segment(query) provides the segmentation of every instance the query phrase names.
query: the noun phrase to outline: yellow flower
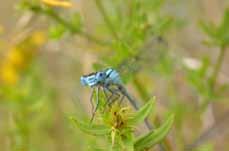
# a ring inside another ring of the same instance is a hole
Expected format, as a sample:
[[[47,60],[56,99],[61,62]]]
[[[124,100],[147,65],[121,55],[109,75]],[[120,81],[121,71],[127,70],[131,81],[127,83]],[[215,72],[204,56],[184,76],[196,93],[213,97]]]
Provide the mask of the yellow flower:
[[[32,40],[35,45],[38,46],[39,46],[45,43],[46,39],[46,37],[44,33],[45,32],[38,31],[36,32],[34,32],[32,36]]]
[[[72,7],[72,3],[68,1],[62,0],[42,0],[42,2],[48,5],[53,6],[62,7],[66,7],[67,8]]]
[[[0,82],[3,82],[4,84],[13,85],[18,81],[21,73],[25,68],[26,70],[27,65],[31,63],[31,61],[34,57],[35,54],[36,56],[36,50],[38,50],[46,41],[46,36],[44,32],[40,31],[35,31],[37,32],[34,32],[19,43],[11,47],[9,51],[1,61],[0,59]]]
[[[6,57],[7,62],[10,62],[13,66],[18,68],[22,68],[25,63],[25,60],[21,51],[14,47],[14,48],[11,49],[8,54],[7,59]]]
[[[12,85],[16,84],[19,78],[18,74],[14,67],[12,66],[14,65],[8,64],[3,64],[1,69],[0,67],[0,80],[4,83],[10,85]]]

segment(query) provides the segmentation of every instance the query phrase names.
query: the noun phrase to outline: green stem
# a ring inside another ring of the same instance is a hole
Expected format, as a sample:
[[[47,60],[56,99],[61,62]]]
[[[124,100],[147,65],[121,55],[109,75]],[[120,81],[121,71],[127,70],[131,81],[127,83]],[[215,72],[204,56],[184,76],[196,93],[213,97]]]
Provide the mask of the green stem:
[[[149,94],[142,84],[138,78],[139,77],[135,77],[133,81],[133,83],[135,87],[137,90],[137,91],[142,99],[144,100],[150,98]],[[166,137],[160,145],[160,149],[164,151],[171,151],[174,149],[172,149],[170,141],[169,141]],[[156,120],[155,122],[156,126],[160,125],[160,120],[158,116],[156,116]]]
[[[133,80],[134,85],[137,90],[137,91],[140,95],[143,101],[149,100],[149,96],[145,89],[144,87],[143,89],[143,86],[137,77],[136,76]]]
[[[91,41],[97,44],[104,45],[110,45],[110,43],[103,41],[100,40],[96,38],[88,33],[84,31],[80,30],[73,25],[69,22],[64,19],[60,16],[54,11],[51,9],[41,8],[40,6],[36,5],[28,4],[30,5],[29,8],[30,9],[35,12],[49,16],[51,18],[60,24],[64,26],[72,33],[77,34],[83,37],[84,37],[90,41]]]
[[[226,50],[226,47],[222,46],[220,49],[220,52],[218,57],[217,58],[216,63],[213,69],[213,71],[210,78],[210,85],[213,91],[214,91],[214,90],[218,76],[221,69],[223,63]]]
[[[225,56],[224,58],[227,49],[226,48],[225,46],[221,46],[220,49],[219,55],[218,55],[215,66],[213,68],[212,74],[210,76],[209,81],[209,85],[212,92],[213,93],[215,93],[215,88],[218,77],[219,74],[222,67],[223,63]],[[205,138],[204,138],[206,134],[205,133],[205,132],[201,134],[199,138],[198,138],[190,145],[189,149],[190,151],[192,150],[203,143],[205,140]],[[201,115],[204,111],[205,112],[205,110],[208,106],[211,101],[208,97],[207,99],[204,100],[202,105],[201,106],[201,112],[202,110]]]
[[[96,5],[102,16],[104,20],[107,25],[107,26],[109,29],[112,35],[115,39],[115,40],[119,40],[118,34],[116,32],[112,24],[112,23],[107,15],[106,11],[103,6],[101,0],[95,0]]]
[[[214,95],[215,91],[216,83],[223,63],[226,50],[226,47],[221,47],[220,50],[219,54],[217,58],[215,66],[214,65],[213,70],[211,74],[209,80],[208,78],[209,85],[209,89],[210,87],[211,93],[213,93]],[[207,105],[211,102],[210,98],[206,98],[202,101],[200,102],[202,102],[201,107],[201,109],[202,113],[206,111],[204,110],[209,106]]]

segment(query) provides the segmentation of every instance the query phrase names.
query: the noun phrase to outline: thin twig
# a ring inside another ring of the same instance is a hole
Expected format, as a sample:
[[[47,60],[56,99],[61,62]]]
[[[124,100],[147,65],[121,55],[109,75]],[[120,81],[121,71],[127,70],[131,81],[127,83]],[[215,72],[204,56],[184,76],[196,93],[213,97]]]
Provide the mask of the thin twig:
[[[32,5],[31,3],[30,9],[35,12],[45,15],[49,16],[51,18],[68,29],[72,33],[77,34],[83,37],[84,37],[90,41],[91,41],[97,44],[104,45],[109,45],[111,44],[106,41],[103,41],[93,36],[88,33],[77,28],[72,24],[61,17],[61,16],[51,9],[41,8],[41,7],[37,5]]]
[[[226,47],[221,47],[220,50],[219,56],[217,58],[216,63],[214,67],[213,71],[210,78],[210,83],[213,90],[213,92],[216,84],[216,81],[218,77],[220,71],[223,63],[226,50],[227,50]]]
[[[100,1],[102,0],[95,0],[95,3],[103,18],[113,37],[117,40],[119,40],[118,34],[117,33],[114,28],[112,23],[107,15],[107,14],[104,7],[103,6],[102,2]]]
[[[223,63],[225,54],[227,49],[223,46],[220,48],[220,52],[218,57],[217,58],[216,63],[210,76],[209,82],[212,93],[215,93],[215,88],[218,77],[219,74]],[[200,137],[195,140],[194,141],[191,145],[188,146],[186,150],[190,150],[190,151],[202,144],[205,140],[212,136],[215,132],[214,131],[218,130],[218,128],[221,124],[222,122],[218,124],[218,121],[217,123],[204,132]],[[204,101],[202,107],[204,110],[211,102],[212,101],[208,99]],[[222,118],[223,120],[225,119],[223,118]]]
[[[223,126],[226,126],[229,120],[229,111],[227,111],[227,112],[223,114],[223,115],[218,122],[217,122],[208,129],[201,134],[192,144],[186,146],[185,151],[191,151],[202,144],[208,140],[212,138],[216,135],[217,135],[217,132],[222,131],[227,130],[227,128],[223,128]],[[225,133],[220,133],[225,135],[227,133],[223,132]]]

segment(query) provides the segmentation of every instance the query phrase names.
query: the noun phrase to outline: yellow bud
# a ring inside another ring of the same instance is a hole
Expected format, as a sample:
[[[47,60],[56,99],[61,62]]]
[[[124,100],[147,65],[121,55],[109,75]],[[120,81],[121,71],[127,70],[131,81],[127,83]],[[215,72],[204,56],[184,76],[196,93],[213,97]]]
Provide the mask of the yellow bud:
[[[72,3],[68,1],[60,0],[42,0],[42,2],[48,5],[53,6],[62,7],[66,7],[67,8],[72,7]]]

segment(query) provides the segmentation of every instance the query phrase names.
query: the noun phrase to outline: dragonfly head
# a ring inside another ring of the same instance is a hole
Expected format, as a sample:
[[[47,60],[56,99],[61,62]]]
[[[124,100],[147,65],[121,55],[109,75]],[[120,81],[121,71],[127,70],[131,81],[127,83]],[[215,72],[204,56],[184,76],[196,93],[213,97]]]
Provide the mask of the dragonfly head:
[[[104,82],[106,78],[106,73],[102,71],[101,72],[97,72],[96,76],[95,77],[98,83],[99,84],[104,83]]]

